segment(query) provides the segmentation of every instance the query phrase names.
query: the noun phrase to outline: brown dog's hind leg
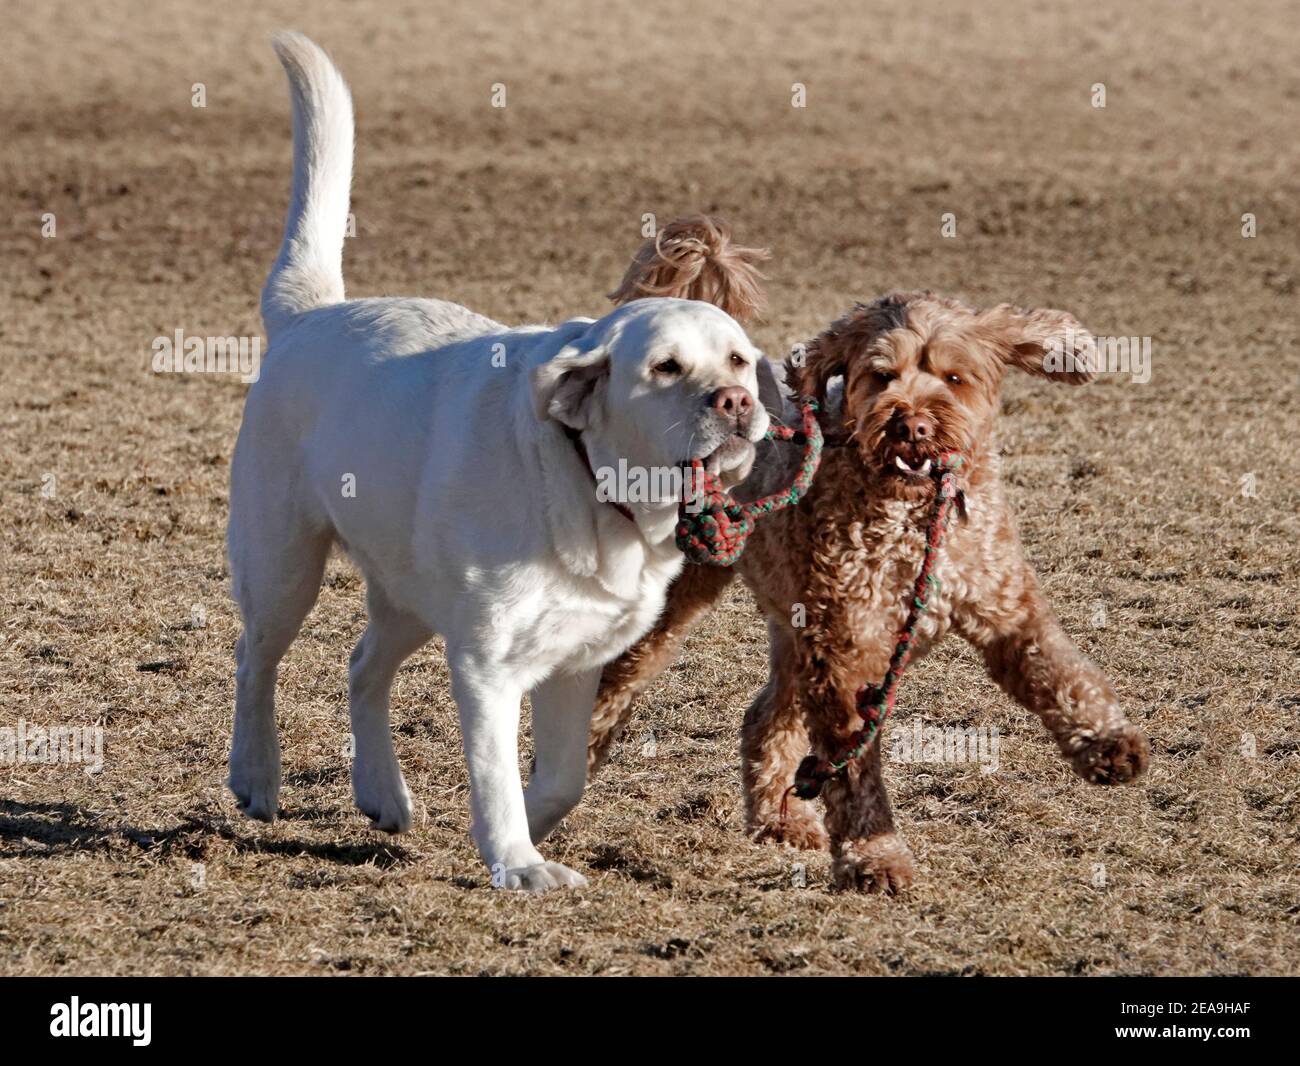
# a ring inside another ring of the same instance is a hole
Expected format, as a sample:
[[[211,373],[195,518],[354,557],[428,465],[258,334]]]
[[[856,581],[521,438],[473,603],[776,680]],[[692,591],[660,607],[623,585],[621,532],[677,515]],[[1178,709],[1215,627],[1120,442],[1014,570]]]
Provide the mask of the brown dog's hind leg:
[[[809,742],[801,705],[790,674],[792,640],[780,625],[769,622],[770,658],[770,678],[746,712],[741,735],[742,773],[747,833],[757,842],[772,841],[807,850],[824,850],[830,842],[815,803],[786,795],[801,759],[808,753]]]
[[[836,889],[896,893],[910,887],[914,874],[912,854],[903,837],[897,833],[881,770],[880,739],[878,735],[869,749],[847,766],[842,776],[827,782],[821,794],[825,805],[824,825],[832,858],[832,881]],[[853,663],[843,661],[827,643],[809,644],[802,635],[791,640],[801,645],[779,656],[790,677],[790,688],[802,709],[808,744],[800,751],[788,745],[781,784],[788,787],[800,761],[810,750],[825,760],[844,750],[861,721],[856,709],[856,682],[862,666],[855,650]],[[773,746],[772,725],[768,724],[767,746]],[[774,643],[774,671],[779,648]]]
[[[826,808],[825,822],[830,838],[833,886],[838,890],[898,893],[911,886],[914,875],[913,856],[905,840],[895,829],[891,807],[882,777],[880,749],[882,738],[878,733],[869,749],[846,769],[842,777],[827,782],[823,792]],[[824,750],[843,744],[842,736],[831,742],[823,741]]]
[[[588,779],[592,777],[606,761],[612,744],[625,730],[635,700],[672,661],[686,633],[716,603],[735,576],[730,568],[688,564],[669,588],[663,613],[653,630],[604,668],[592,718],[588,752]]]
[[[746,714],[740,749],[744,766],[746,823],[754,839],[783,841],[798,846],[831,850],[834,887],[869,892],[901,892],[914,879],[910,848],[894,829],[893,814],[881,775],[879,740],[838,779],[828,782],[822,794],[827,809],[825,822],[816,815],[815,802],[787,795],[799,765],[810,750],[827,759],[841,751],[860,722],[851,679],[858,673],[835,659],[825,644],[813,648],[804,636],[770,620],[771,679]],[[785,820],[780,817],[784,800]]]

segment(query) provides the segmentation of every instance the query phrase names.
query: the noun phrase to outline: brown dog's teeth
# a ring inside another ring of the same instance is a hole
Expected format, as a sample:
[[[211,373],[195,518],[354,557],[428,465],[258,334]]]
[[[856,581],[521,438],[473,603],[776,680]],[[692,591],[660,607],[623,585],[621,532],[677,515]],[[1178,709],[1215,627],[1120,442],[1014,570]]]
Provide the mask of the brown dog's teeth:
[[[932,467],[931,459],[927,459],[918,467],[913,467],[905,460],[900,456],[896,455],[894,459],[895,464],[899,470],[910,476],[917,476],[919,477],[928,475]]]

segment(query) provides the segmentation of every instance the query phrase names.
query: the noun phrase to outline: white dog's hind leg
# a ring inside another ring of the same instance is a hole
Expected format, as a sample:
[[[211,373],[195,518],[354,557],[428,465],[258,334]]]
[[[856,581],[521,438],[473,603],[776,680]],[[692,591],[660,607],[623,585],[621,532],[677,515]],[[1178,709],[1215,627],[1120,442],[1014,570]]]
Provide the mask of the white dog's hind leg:
[[[280,752],[274,706],[277,667],[317,599],[330,544],[327,535],[282,541],[269,551],[232,552],[233,592],[243,615],[244,629],[236,647],[236,704],[228,784],[246,816],[272,822],[277,815],[280,780]]]
[[[531,840],[536,844],[543,840],[580,800],[586,783],[587,758],[586,753],[592,714],[601,672],[599,668],[576,674],[559,674],[549,677],[531,691],[535,759],[535,766],[524,795]]]
[[[561,887],[580,887],[586,884],[585,878],[561,864],[545,861],[531,842],[518,765],[518,735],[522,690],[502,667],[475,661],[472,655],[459,655],[448,649],[453,677],[453,692],[457,702],[470,778],[471,832],[479,852],[492,873],[493,886],[538,891]]]
[[[429,640],[433,633],[417,619],[392,607],[382,592],[372,585],[368,597],[369,625],[352,654],[349,673],[350,718],[355,748],[352,776],[354,800],[359,809],[370,818],[372,828],[388,832],[403,832],[411,828],[413,804],[394,751],[389,716],[389,705],[392,682],[401,663]]]

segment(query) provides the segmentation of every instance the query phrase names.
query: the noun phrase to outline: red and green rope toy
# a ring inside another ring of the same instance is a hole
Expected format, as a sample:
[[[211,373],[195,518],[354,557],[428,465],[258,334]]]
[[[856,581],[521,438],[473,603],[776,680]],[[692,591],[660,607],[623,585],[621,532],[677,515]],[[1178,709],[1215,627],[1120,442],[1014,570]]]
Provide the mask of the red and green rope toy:
[[[899,682],[910,660],[919,623],[940,583],[934,571],[940,546],[949,525],[953,509],[961,498],[956,473],[962,462],[960,455],[950,452],[935,463],[930,475],[938,479],[934,507],[928,528],[923,558],[913,589],[913,598],[907,624],[899,637],[886,673],[879,685],[866,685],[856,694],[856,707],[865,724],[854,733],[833,760],[821,760],[815,754],[807,756],[798,767],[793,785],[787,790],[786,799],[792,793],[800,799],[810,800],[819,796],[826,782],[843,774],[848,765],[862,756],[871,745],[884,721],[894,711]]]
[[[724,566],[733,565],[741,556],[758,517],[783,509],[797,503],[811,485],[820,461],[823,439],[816,416],[817,404],[812,400],[802,403],[802,429],[774,425],[765,435],[764,440],[782,440],[805,446],[804,454],[798,474],[789,488],[746,504],[737,503],[726,491],[719,477],[708,472],[702,460],[691,460],[676,529],[676,544],[691,563]]]

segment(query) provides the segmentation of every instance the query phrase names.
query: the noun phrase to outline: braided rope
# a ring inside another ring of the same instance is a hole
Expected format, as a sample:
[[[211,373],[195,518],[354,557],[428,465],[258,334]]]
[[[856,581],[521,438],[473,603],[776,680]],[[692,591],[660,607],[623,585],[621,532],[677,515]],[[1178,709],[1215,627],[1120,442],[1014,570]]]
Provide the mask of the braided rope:
[[[860,758],[869,748],[884,722],[894,711],[898,686],[911,657],[920,620],[941,582],[934,572],[941,543],[949,525],[953,508],[960,494],[955,473],[963,461],[957,453],[949,453],[934,463],[931,475],[938,480],[933,513],[928,527],[923,558],[913,588],[913,598],[907,623],[899,637],[885,675],[879,685],[865,685],[856,695],[856,708],[865,725],[853,734],[834,759],[822,760],[812,753],[802,761],[796,773],[794,784],[787,790],[782,802],[782,820],[785,815],[786,802],[790,794],[807,801],[819,796],[826,782],[841,775],[849,764]]]
[[[765,435],[764,440],[782,440],[805,446],[799,472],[790,487],[747,504],[739,504],[727,493],[719,477],[708,472],[701,459],[691,460],[687,465],[689,471],[676,529],[676,544],[691,563],[730,567],[739,559],[758,518],[797,503],[810,487],[820,462],[823,438],[816,416],[817,404],[812,400],[802,403],[802,428],[798,430],[783,426],[773,426]]]

